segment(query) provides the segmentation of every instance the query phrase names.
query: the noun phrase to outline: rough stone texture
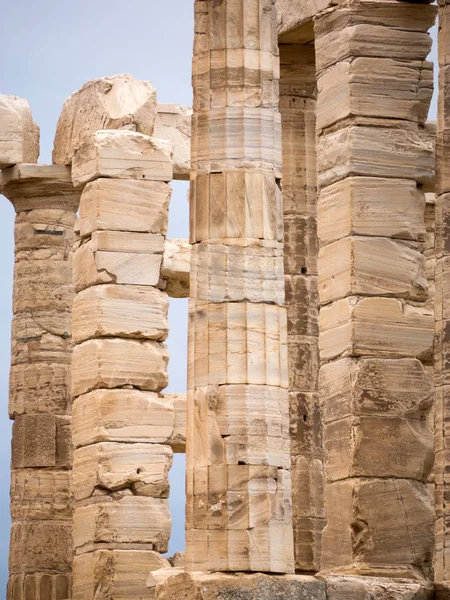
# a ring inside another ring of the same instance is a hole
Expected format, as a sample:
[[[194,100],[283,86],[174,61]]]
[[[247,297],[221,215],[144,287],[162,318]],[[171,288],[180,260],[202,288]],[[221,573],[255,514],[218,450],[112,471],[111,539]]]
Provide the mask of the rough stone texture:
[[[191,249],[188,239],[166,239],[164,247],[163,259],[161,269],[161,275],[162,279],[160,285],[170,297],[177,298],[188,298],[190,294]]]
[[[185,180],[189,181],[190,175],[191,125],[192,116],[193,112],[191,108],[184,106],[172,104],[158,104],[157,109],[157,115],[154,132],[154,137],[172,142],[174,148],[173,163],[173,178],[176,180]]]
[[[40,132],[39,128],[34,122],[29,104],[25,99],[15,96],[11,96],[0,94],[0,169],[4,169],[20,163],[37,163],[40,149],[39,146]]]
[[[327,600],[394,600],[430,600],[434,599],[433,584],[407,580],[397,580],[384,578],[327,576],[322,578],[326,584],[327,590]]]
[[[127,74],[123,74],[89,81],[69,97],[64,104],[57,126],[53,154],[53,163],[60,165],[70,165],[75,154],[84,142],[98,130],[107,129],[128,129],[152,136],[157,113],[156,92],[149,81],[140,81]]]

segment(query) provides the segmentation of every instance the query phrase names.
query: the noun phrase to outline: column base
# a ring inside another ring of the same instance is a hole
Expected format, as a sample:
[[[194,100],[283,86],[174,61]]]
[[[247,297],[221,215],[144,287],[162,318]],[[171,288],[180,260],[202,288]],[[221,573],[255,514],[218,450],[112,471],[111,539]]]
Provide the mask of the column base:
[[[402,600],[450,600],[450,587],[440,585],[435,591],[434,584],[407,579],[395,579],[375,577],[342,576],[326,575],[317,577],[297,575],[270,575],[258,573],[248,574],[185,572],[184,568],[163,569],[150,573],[147,583],[149,590],[154,593],[154,600],[329,600]]]

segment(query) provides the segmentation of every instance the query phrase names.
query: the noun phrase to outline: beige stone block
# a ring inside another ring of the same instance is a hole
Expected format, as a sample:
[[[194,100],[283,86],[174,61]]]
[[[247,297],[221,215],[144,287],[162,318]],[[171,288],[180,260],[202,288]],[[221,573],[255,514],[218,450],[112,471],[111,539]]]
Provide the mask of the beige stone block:
[[[79,204],[80,192],[75,191],[72,183],[70,167],[53,165],[31,164],[23,163],[0,171],[0,188],[3,194],[12,202],[17,213],[24,211],[46,208],[57,209],[65,209],[76,212]]]
[[[414,301],[424,301],[428,296],[428,286],[425,274],[425,259],[419,247],[413,244],[395,241],[389,238],[363,237],[348,237],[321,248],[319,254],[319,268],[318,289],[321,304],[326,304],[344,297],[353,295],[372,296],[395,296]]]
[[[31,573],[33,574],[23,574],[11,575],[8,582],[7,597],[16,600],[25,600],[28,598],[40,598],[45,599],[49,598],[59,600],[65,600],[69,597],[71,588],[71,574]]]
[[[30,415],[20,415],[16,417],[13,427],[12,440],[12,468],[17,469],[31,467],[56,467],[56,420],[54,416],[49,414],[32,414]]]
[[[318,336],[318,320],[319,300],[317,288],[317,277],[301,275],[285,275],[285,289],[288,320],[288,336]]]
[[[182,415],[182,405],[185,413],[186,400],[185,395],[177,395],[169,394],[162,397],[155,393],[129,389],[100,389],[78,397],[75,401],[73,407],[73,443],[75,447],[79,447],[104,442],[143,443],[168,444],[175,438],[177,444],[183,443],[185,436],[185,422],[183,428]],[[174,410],[176,404],[179,410]]]
[[[70,251],[74,242],[74,227],[76,219],[75,212],[59,209],[36,209],[30,211],[22,212],[17,215],[14,229],[15,251],[15,258],[17,262],[17,254],[23,251],[48,249],[63,259]],[[57,253],[60,249],[61,254]]]
[[[322,533],[326,523],[325,519],[321,518],[295,517],[293,519],[294,544],[295,560],[295,569],[301,572],[319,572],[320,566],[322,543]]]
[[[324,506],[325,472],[323,462],[321,458],[315,458],[307,456],[293,456],[291,469],[292,483],[292,507],[294,518],[308,518],[325,519]]]
[[[29,103],[23,98],[1,94],[0,97],[0,169],[4,169],[19,163],[37,163],[40,149],[39,147],[40,131],[33,119]]]
[[[433,432],[425,421],[383,416],[360,416],[347,418],[324,425],[324,443],[327,456],[326,471],[328,481],[335,481],[353,477],[384,477],[414,479],[425,481],[431,472],[434,460],[434,445]]]
[[[375,58],[359,57],[353,60],[345,60],[334,65],[318,78],[317,126],[320,130],[346,118],[359,116],[396,119],[423,123],[427,120],[429,108],[433,92],[433,63],[426,61],[415,61],[402,62],[388,58]],[[383,93],[379,94],[382,87]]]
[[[101,339],[89,340],[75,347],[73,352],[72,367],[72,395],[75,397],[100,388],[111,388],[128,386],[147,391],[159,391],[166,387],[168,380],[167,372],[168,352],[165,345],[154,341],[143,341],[105,338]]]
[[[155,234],[139,233],[123,231],[109,231],[103,230],[92,232],[90,242],[94,252],[102,251],[107,252],[112,252],[144,254],[163,254],[165,239],[161,234]]]
[[[107,443],[99,443],[75,450],[73,466],[73,493],[76,501],[84,500],[98,495],[117,492],[132,492],[133,495],[157,498],[167,498],[169,494],[169,486],[168,475],[172,462],[172,450],[164,445],[135,443],[131,444]]]
[[[319,341],[317,336],[298,336],[291,333],[288,337],[288,355],[287,359],[288,363],[289,387],[295,390],[305,390],[316,389],[319,369]]]
[[[350,235],[383,236],[408,240],[424,240],[425,236],[424,214],[425,206],[425,195],[417,186],[416,181],[404,179],[391,179],[376,177],[347,177],[347,178],[322,189],[318,201],[318,235],[321,242],[327,244]]]
[[[152,135],[157,112],[156,93],[149,81],[140,81],[127,74],[123,74],[89,81],[67,99],[64,104],[57,126],[53,152],[53,163],[60,165],[67,165],[71,163],[75,153],[79,150],[83,142],[90,138],[96,131],[103,129],[132,129],[146,135]]]
[[[161,276],[164,281],[163,283],[164,289],[169,296],[175,298],[187,298],[190,294],[191,247],[187,239],[166,239],[164,247],[163,261],[161,268]]]
[[[100,285],[83,290],[76,295],[73,305],[72,321],[73,325],[73,339],[76,344],[89,339],[99,337],[114,337],[157,340],[164,341],[167,337],[169,327],[167,317],[169,303],[166,294],[154,288],[139,286],[113,285]]]
[[[168,501],[164,499],[126,495],[116,500],[110,498],[103,502],[99,500],[94,504],[76,507],[74,514],[74,527],[73,531],[74,543],[77,553],[91,552],[97,549],[120,549],[123,544],[129,545],[129,549],[140,549],[155,550],[162,553],[167,552],[168,541],[170,536],[171,522]]]
[[[318,251],[317,234],[317,222],[315,217],[309,217],[301,215],[286,215],[284,219],[284,259],[285,273],[295,275],[317,275],[317,255]]]
[[[189,180],[190,174],[191,129],[192,109],[188,107],[174,104],[158,104],[157,109],[157,114],[154,132],[154,137],[171,141],[174,148],[173,164],[174,172],[174,179]]]
[[[13,314],[27,311],[31,312],[38,311],[45,311],[64,312],[71,306],[74,294],[72,284],[72,265],[71,261],[37,261],[16,263],[14,271]]]
[[[237,303],[208,304],[200,302],[191,302],[189,317],[192,338],[191,349],[194,355],[191,364],[191,371],[188,375],[188,389],[192,389],[195,376],[195,387],[203,387],[209,385],[238,384],[247,384],[268,385],[288,388],[287,351],[287,333],[286,310],[276,305],[249,303]]]
[[[110,283],[132,285],[156,286],[159,282],[162,259],[162,253],[139,252],[134,250],[133,246],[129,247],[131,251],[117,251],[97,250],[93,240],[81,245],[75,252],[73,266],[75,291],[79,292],[85,288],[103,283]],[[148,239],[137,241],[147,243],[152,241]],[[124,237],[119,235],[118,239],[123,243]],[[137,240],[132,236],[131,244]],[[131,240],[126,239],[124,246]],[[159,239],[155,241],[160,247]]]
[[[70,364],[40,363],[33,364],[19,364],[12,367],[10,372],[9,387],[9,412],[11,419],[21,414],[46,413],[55,415],[62,414],[67,414],[71,404],[70,389]]]
[[[150,571],[171,566],[170,563],[157,552],[145,550],[98,550],[74,557],[74,587],[72,593],[73,600],[95,600],[98,596],[111,597],[118,600],[127,600],[131,598],[138,598],[142,600],[154,600],[154,591],[147,588],[146,581]]]
[[[80,204],[79,221],[80,235],[84,237],[101,230],[149,233],[165,235],[167,231],[169,202],[171,197],[171,189],[169,185],[161,181],[147,181],[128,179],[112,179],[100,178],[86,185],[81,195]]]
[[[432,356],[433,340],[433,316],[431,312],[420,307],[411,305],[392,298],[346,298],[321,309],[319,320],[320,326],[319,346],[322,360],[328,360],[343,355],[359,356],[363,355],[372,356],[382,355],[387,358],[406,357],[426,359]]]
[[[398,580],[380,577],[337,576],[329,575],[325,575],[324,579],[327,589],[327,597],[331,600],[369,600],[372,598],[376,598],[380,600],[387,600],[391,597],[397,600],[432,600],[434,592],[433,584],[421,581],[405,580]]]
[[[18,469],[11,472],[11,516],[14,521],[71,520],[72,516],[72,501],[70,493],[70,475],[69,471],[46,469]]]
[[[291,452],[292,457],[300,456],[324,459],[323,446],[322,423],[322,411],[319,401],[318,393],[312,392],[289,391],[290,426]]]
[[[75,187],[82,187],[91,181],[100,178],[129,179],[168,182],[172,180],[172,148],[169,142],[162,141],[133,131],[125,130],[103,130],[96,132],[83,142],[73,158],[72,169],[72,180]]]
[[[273,303],[284,305],[284,295],[283,249],[278,245],[274,248],[257,245],[248,246],[203,243],[192,246],[192,283],[189,296],[198,300],[213,302],[240,302],[244,301]]]
[[[175,453],[186,453],[186,442],[187,420],[187,399],[186,394],[176,393],[165,394],[164,399],[169,402],[173,402],[175,422],[174,423],[174,429],[173,434],[169,441],[169,443]]]
[[[433,142],[428,134],[418,131],[403,129],[390,129],[383,127],[350,126],[335,132],[321,136],[318,143],[318,159],[319,183],[322,188],[350,176],[360,176],[410,179],[416,181],[423,186],[430,186],[434,180]]]
[[[413,578],[417,573],[428,577],[430,573],[430,557],[433,550],[433,526],[435,518],[433,497],[425,485],[416,481],[401,479],[354,479],[326,485],[325,508],[328,519],[323,538],[322,569],[326,571],[339,569],[343,573],[376,575]],[[406,539],[404,531],[409,532]]]
[[[321,366],[319,378],[319,388],[322,400],[322,418],[325,423],[330,423],[351,417],[377,416],[424,422],[432,406],[434,398],[434,386],[432,376],[418,359],[396,359],[364,358],[360,359],[346,358]]]
[[[39,521],[17,522],[13,523],[11,529],[9,564],[10,574],[21,573],[51,572],[70,573],[72,564],[72,522],[40,520]]]

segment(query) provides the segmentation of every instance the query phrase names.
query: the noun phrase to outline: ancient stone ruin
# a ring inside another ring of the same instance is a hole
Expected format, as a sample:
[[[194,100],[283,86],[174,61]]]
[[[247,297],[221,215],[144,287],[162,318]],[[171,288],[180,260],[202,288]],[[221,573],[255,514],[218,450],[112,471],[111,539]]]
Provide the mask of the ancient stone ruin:
[[[152,84],[124,74],[88,82],[65,102],[56,131],[52,165],[38,165],[39,133],[26,100],[0,95],[0,190],[16,208],[14,289],[9,414],[13,421],[11,497],[12,525],[7,600],[450,600],[450,176],[450,0],[439,0],[439,7],[420,0],[194,0],[193,108],[158,103]],[[188,385],[179,394],[166,394],[169,297],[189,298]],[[166,558],[171,531],[168,476],[174,453],[186,453],[186,553]],[[167,239],[172,180],[190,180],[190,240]],[[439,16],[439,108],[437,125],[427,120],[433,89],[433,64],[427,61],[432,42],[429,32]]]

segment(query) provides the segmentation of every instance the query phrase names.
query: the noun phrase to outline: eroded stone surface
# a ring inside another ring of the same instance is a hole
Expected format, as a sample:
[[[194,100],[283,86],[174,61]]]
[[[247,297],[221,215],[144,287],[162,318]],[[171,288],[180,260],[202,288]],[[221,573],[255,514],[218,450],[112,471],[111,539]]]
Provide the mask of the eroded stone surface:
[[[0,94],[0,169],[4,169],[20,163],[36,163],[39,155],[39,145],[40,133],[39,128],[33,120],[31,110],[28,103],[25,99],[15,96],[11,96]]]

